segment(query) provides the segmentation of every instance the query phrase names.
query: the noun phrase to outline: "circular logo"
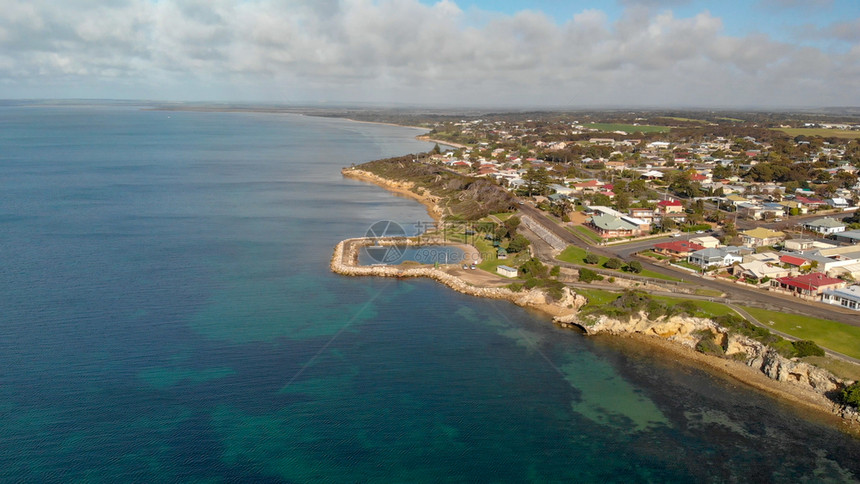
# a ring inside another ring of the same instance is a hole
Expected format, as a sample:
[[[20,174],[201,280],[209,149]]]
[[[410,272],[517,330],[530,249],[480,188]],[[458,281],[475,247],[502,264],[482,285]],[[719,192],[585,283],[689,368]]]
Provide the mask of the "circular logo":
[[[369,227],[366,233],[366,237],[370,239],[376,239],[373,244],[365,247],[365,249],[370,258],[377,263],[386,264],[391,264],[399,262],[403,256],[407,247],[406,242],[406,233],[402,226],[395,222],[386,220],[384,221],[378,221]]]

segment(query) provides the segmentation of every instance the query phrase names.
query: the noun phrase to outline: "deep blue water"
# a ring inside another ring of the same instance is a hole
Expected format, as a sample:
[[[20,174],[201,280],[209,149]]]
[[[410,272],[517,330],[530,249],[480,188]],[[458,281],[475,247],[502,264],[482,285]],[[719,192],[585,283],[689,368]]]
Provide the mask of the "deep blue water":
[[[367,184],[341,178],[339,169],[352,163],[428,149],[409,129],[289,115],[165,112],[110,106],[61,108],[0,106],[0,407],[0,481],[61,482],[293,481],[297,482],[586,481],[664,482],[668,481],[845,482],[860,474],[860,443],[751,390],[648,353],[630,342],[585,336],[553,327],[545,317],[505,303],[468,298],[429,281],[343,278],[327,271],[332,248],[342,238],[360,236],[377,220],[428,221],[424,207]]]

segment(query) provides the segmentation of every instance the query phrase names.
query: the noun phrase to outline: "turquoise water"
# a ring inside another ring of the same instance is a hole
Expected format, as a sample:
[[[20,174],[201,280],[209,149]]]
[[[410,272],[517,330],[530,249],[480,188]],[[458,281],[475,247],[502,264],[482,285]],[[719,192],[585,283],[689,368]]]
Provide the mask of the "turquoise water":
[[[107,106],[64,108],[0,106],[0,253],[3,263],[0,272],[0,482],[254,482],[623,481],[627,482],[708,481],[846,482],[860,473],[858,442],[756,392],[640,350],[632,342],[586,337],[553,327],[545,317],[502,302],[469,298],[429,281],[339,277],[327,271],[332,248],[341,238],[362,236],[375,221],[390,219],[406,224],[428,220],[424,207],[368,184],[341,178],[339,169],[352,163],[428,149],[409,129],[286,115],[160,112]]]

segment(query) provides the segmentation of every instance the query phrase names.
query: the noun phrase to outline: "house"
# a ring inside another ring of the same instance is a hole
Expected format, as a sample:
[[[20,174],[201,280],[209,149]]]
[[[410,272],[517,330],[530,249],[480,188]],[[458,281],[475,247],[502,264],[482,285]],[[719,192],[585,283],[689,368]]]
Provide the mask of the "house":
[[[590,218],[587,225],[594,229],[601,237],[606,238],[635,236],[642,235],[643,232],[642,225],[629,220],[636,220],[629,217],[620,217],[604,214],[600,214]]]
[[[705,247],[701,245],[686,241],[672,241],[668,242],[658,243],[653,246],[655,252],[673,257],[686,257],[691,253],[700,250],[705,249]]]
[[[748,231],[741,232],[742,244],[745,246],[754,248],[757,247],[771,246],[781,241],[785,238],[785,233],[764,228],[759,227]]]
[[[822,291],[821,296],[822,302],[829,304],[837,305],[851,309],[860,311],[860,285],[854,285],[849,287],[838,289],[830,289]]]
[[[830,217],[825,217],[805,223],[804,227],[815,232],[827,235],[846,231],[846,226],[845,224]]]
[[[690,242],[696,244],[700,245],[704,248],[715,248],[721,246],[720,241],[716,238],[712,236],[702,236],[689,239]]]
[[[782,291],[801,296],[812,297],[818,297],[823,291],[831,289],[839,289],[844,287],[848,284],[840,279],[833,278],[819,272],[793,277],[784,277],[773,279],[771,283],[772,290]]]
[[[517,269],[510,267],[506,265],[499,265],[496,270],[498,274],[502,275],[502,276],[511,278],[516,277],[518,273]]]
[[[682,202],[675,200],[660,200],[657,205],[657,212],[662,214],[679,213],[683,212],[684,208]]]
[[[767,262],[756,260],[748,262],[744,262],[734,267],[732,272],[734,276],[749,279],[756,279],[760,280],[766,278],[776,278],[788,276],[792,271],[779,266],[775,266]]]
[[[781,254],[779,258],[779,262],[787,266],[792,267],[799,269],[810,266],[810,262],[802,257],[798,257],[793,255],[785,254]]]
[[[728,246],[720,248],[708,248],[693,252],[688,256],[687,261],[691,264],[704,268],[713,266],[724,267],[730,266],[736,262],[742,262],[743,258],[741,254],[741,247]]]
[[[649,223],[653,222],[654,216],[654,210],[649,208],[630,208],[629,211],[630,216],[639,219],[643,220]]]
[[[789,239],[785,241],[784,246],[785,250],[796,251],[801,251],[810,249],[814,247],[815,240],[810,239]]]

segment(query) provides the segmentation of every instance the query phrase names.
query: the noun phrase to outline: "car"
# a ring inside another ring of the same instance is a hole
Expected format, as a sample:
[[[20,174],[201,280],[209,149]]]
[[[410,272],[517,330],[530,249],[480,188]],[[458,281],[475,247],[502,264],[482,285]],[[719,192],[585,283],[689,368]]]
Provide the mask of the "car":
[[[694,233],[698,234],[702,234],[706,233],[702,230],[699,230]]]
[[[678,233],[674,233],[670,236],[673,237],[681,237],[682,235],[679,231]]]

